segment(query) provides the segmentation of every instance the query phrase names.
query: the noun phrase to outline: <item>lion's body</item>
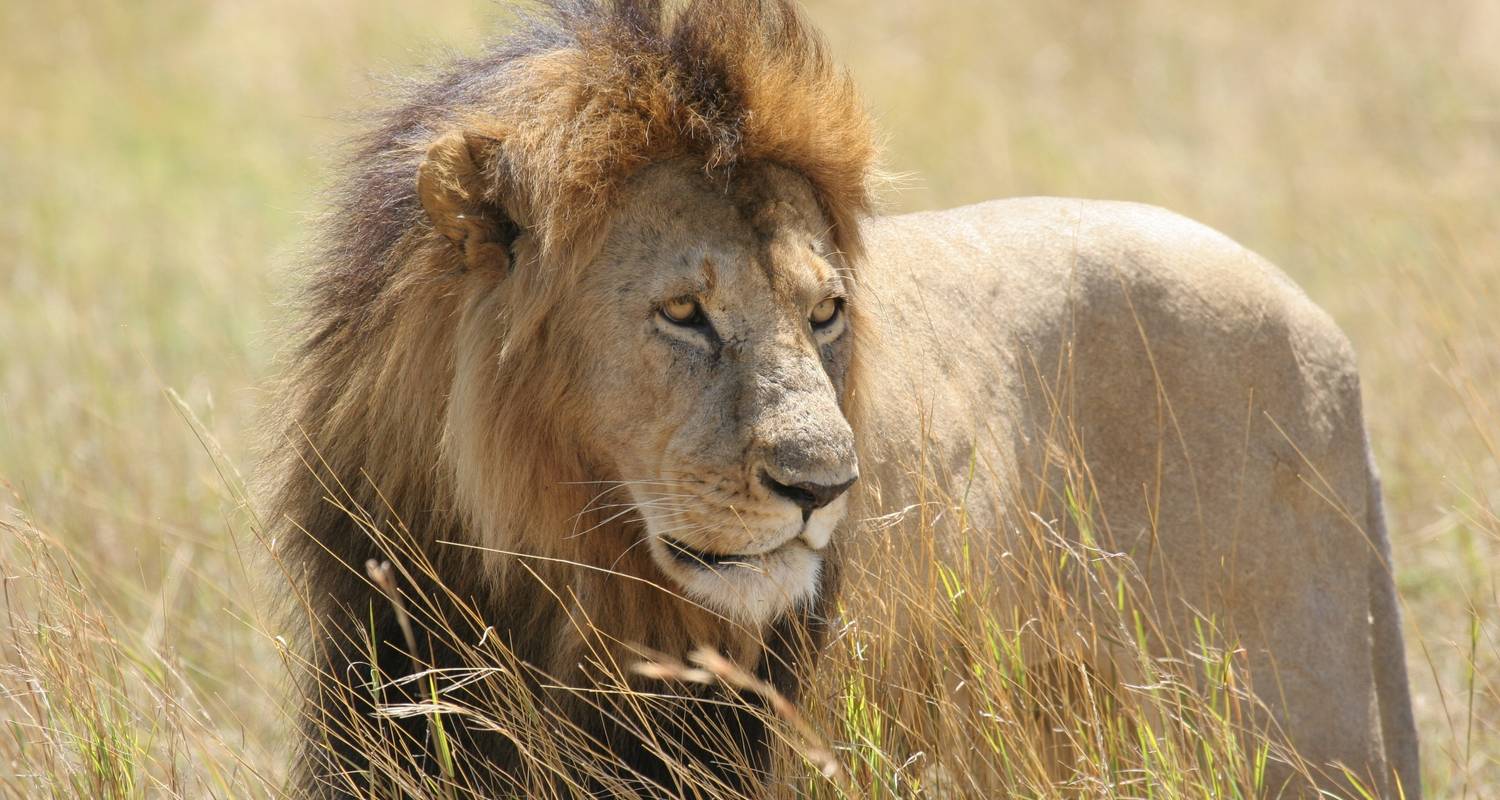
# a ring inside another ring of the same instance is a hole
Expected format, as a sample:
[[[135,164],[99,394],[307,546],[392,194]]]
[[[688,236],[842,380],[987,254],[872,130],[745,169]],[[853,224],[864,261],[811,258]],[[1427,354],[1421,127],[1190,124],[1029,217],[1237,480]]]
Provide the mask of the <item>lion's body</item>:
[[[1140,205],[1028,198],[875,221],[866,227],[870,257],[861,275],[882,333],[865,352],[880,376],[870,384],[873,411],[865,453],[866,494],[878,496],[878,514],[917,504],[915,473],[935,474],[949,497],[964,497],[968,524],[991,558],[1025,547],[1015,515],[1038,511],[1066,521],[1065,484],[1083,472],[1091,485],[1093,534],[1104,549],[1132,555],[1157,618],[1175,639],[1163,649],[1175,653],[1194,641],[1193,619],[1216,619],[1225,639],[1243,647],[1258,696],[1305,759],[1319,765],[1340,761],[1391,797],[1389,770],[1400,773],[1409,798],[1417,791],[1416,746],[1377,484],[1368,459],[1354,355],[1336,326],[1273,266],[1213,231],[1163,211]],[[852,561],[878,583],[882,572],[909,571],[933,550],[898,526],[860,535]]]
[[[1247,653],[1263,699],[1298,750],[1384,780],[1388,765],[1410,776],[1415,759],[1392,591],[1350,349],[1328,319],[1265,263],[1203,228],[1136,206],[1021,200],[938,214],[869,219],[869,127],[850,84],[786,0],[697,0],[671,15],[656,0],[559,1],[513,40],[417,89],[375,129],[355,159],[308,295],[303,342],[288,371],[283,424],[270,470],[275,543],[306,627],[307,723],[297,780],[310,795],[422,794],[438,776],[486,794],[577,791],[677,795],[690,785],[743,790],[760,782],[771,751],[762,713],[746,705],[621,695],[649,684],[628,669],[645,647],[678,659],[700,644],[728,653],[793,698],[832,619],[844,573],[878,576],[933,549],[844,519],[848,507],[894,511],[921,500],[928,475],[952,489],[987,558],[1008,549],[1020,497],[1062,495],[1051,467],[1054,451],[1082,453],[1104,542],[1138,559],[1165,655],[1179,651],[1189,608],[1215,615]],[[450,709],[442,732],[424,714],[439,704],[488,712],[472,719]],[[383,588],[365,577],[367,561],[394,563]]]

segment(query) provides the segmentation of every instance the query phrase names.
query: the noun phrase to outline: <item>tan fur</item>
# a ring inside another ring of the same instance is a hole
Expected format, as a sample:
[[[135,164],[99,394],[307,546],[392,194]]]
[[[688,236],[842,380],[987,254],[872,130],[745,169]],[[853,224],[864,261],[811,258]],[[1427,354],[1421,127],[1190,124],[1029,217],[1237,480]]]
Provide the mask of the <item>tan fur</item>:
[[[1080,628],[1039,627],[1056,640],[1032,641],[1028,659],[1038,664],[1085,641],[1100,674],[1119,666],[1107,646],[1115,588],[1099,598],[1087,584],[1052,578],[1058,547],[1090,548],[1094,558],[1127,557],[1132,597],[1151,624],[1153,654],[1176,660],[1199,645],[1201,633],[1239,654],[1237,684],[1249,694],[1242,722],[1284,747],[1267,769],[1268,792],[1315,796],[1300,772],[1311,772],[1318,787],[1350,794],[1343,767],[1382,796],[1419,795],[1417,752],[1378,486],[1369,463],[1355,359],[1348,342],[1329,318],[1273,266],[1214,231],[1156,208],[1123,203],[1028,197],[868,223],[870,255],[861,273],[871,315],[883,323],[879,348],[863,356],[886,366],[871,383],[874,426],[861,452],[876,513],[906,512],[908,523],[853,540],[854,595],[868,599],[901,592],[908,575],[929,575],[932,563],[965,563],[1000,619],[1042,620],[1057,606],[1082,609]],[[952,646],[916,637],[934,651]]]
[[[866,220],[874,146],[851,84],[784,0],[697,0],[675,15],[640,0],[558,13],[536,41],[459,69],[388,119],[361,156],[310,298],[308,341],[288,375],[289,424],[275,465],[277,538],[314,615],[313,661],[341,676],[364,654],[337,638],[371,608],[369,587],[346,572],[388,552],[370,542],[368,527],[407,535],[431,576],[413,578],[413,596],[432,596],[438,584],[473,606],[475,637],[491,625],[536,667],[578,686],[641,646],[679,656],[701,643],[724,648],[793,692],[806,667],[785,644],[826,627],[850,551],[874,582],[909,573],[958,545],[922,541],[933,525],[835,533],[849,495],[799,514],[794,486],[843,486],[865,469],[863,513],[872,516],[931,504],[916,476],[944,483],[965,504],[936,517],[940,537],[959,519],[988,534],[976,557],[1006,559],[1025,498],[1058,494],[1051,468],[1059,426],[1076,431],[1113,547],[1137,559],[1173,655],[1190,610],[1213,614],[1246,643],[1267,708],[1290,742],[1321,765],[1338,758],[1381,783],[1396,769],[1414,797],[1415,748],[1399,657],[1370,648],[1400,648],[1388,573],[1374,567],[1364,533],[1309,487],[1320,480],[1341,505],[1379,510],[1367,462],[1352,355],[1334,326],[1278,273],[1223,238],[1158,211],[1115,205],[1030,200],[932,215]],[[359,753],[329,757],[310,746],[303,771],[320,775],[358,767]],[[658,312],[685,295],[703,308],[706,327],[682,327]],[[837,325],[815,330],[808,312],[830,296],[847,303]],[[674,556],[670,539],[698,552],[744,559],[706,569]],[[1227,507],[1242,509],[1227,537],[1208,521]],[[584,704],[561,702],[561,712],[586,720]],[[1253,411],[1276,423],[1235,426]]]
[[[308,659],[324,677],[309,686],[311,732],[301,768],[309,784],[361,770],[365,753],[318,744],[330,731],[352,741],[365,698],[342,677],[367,657],[360,631],[369,624],[382,641],[381,669],[397,674],[411,667],[386,606],[358,574],[366,559],[397,561],[412,596],[431,602],[420,636],[513,641],[517,657],[558,680],[581,687],[618,681],[643,648],[681,658],[697,646],[717,646],[792,695],[808,644],[827,623],[840,569],[830,534],[845,512],[844,498],[805,513],[769,484],[843,485],[857,473],[851,430],[854,332],[813,332],[807,314],[832,293],[851,298],[874,145],[850,84],[786,1],[700,0],[671,15],[649,2],[562,6],[517,51],[419,93],[378,131],[328,232],[328,256],[309,293],[308,342],[289,371],[285,402],[291,416],[273,467],[278,547],[314,616]],[[715,321],[714,335],[671,326],[658,311],[689,285]],[[707,391],[738,401],[730,427],[722,414],[681,426],[677,438],[641,427],[702,414]],[[590,710],[597,696],[555,697],[558,710],[603,739],[612,721]],[[680,378],[649,388],[618,379],[620,363],[644,358],[655,374]],[[622,756],[627,766],[671,783],[653,755]],[[677,546],[731,562],[711,567],[673,555]],[[724,756],[668,753],[668,761],[699,758],[714,771]],[[431,667],[474,667],[463,658],[438,654]],[[697,384],[709,363],[730,365],[710,384]],[[749,732],[761,723],[747,718],[723,723]],[[706,719],[739,714],[708,708]]]

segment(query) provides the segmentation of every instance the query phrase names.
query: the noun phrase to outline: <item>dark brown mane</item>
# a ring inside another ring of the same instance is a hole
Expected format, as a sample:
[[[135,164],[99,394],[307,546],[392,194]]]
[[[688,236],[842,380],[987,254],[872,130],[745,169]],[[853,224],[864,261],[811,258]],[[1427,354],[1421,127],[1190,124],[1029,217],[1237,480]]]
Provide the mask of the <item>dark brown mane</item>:
[[[481,193],[525,238],[533,258],[517,271],[518,284],[545,291],[512,293],[532,317],[542,317],[565,281],[551,279],[582,266],[619,186],[642,166],[670,159],[694,158],[716,180],[756,163],[774,163],[806,177],[829,221],[834,242],[850,261],[860,252],[858,222],[870,205],[867,183],[874,152],[867,121],[847,77],[834,67],[789,0],[693,0],[672,13],[653,0],[551,0],[483,56],[456,62],[435,79],[409,87],[395,109],[379,119],[354,153],[327,224],[303,311],[304,340],[288,366],[268,472],[269,522],[278,558],[298,593],[298,627],[306,632],[307,734],[296,778],[309,795],[355,794],[371,774],[425,773],[432,769],[423,720],[379,720],[364,682],[372,671],[391,679],[422,667],[450,669],[578,661],[559,652],[558,632],[570,629],[562,608],[532,582],[502,579],[493,557],[478,554],[445,451],[450,436],[484,435],[497,479],[485,484],[520,531],[550,532],[585,505],[565,483],[587,478],[540,414],[568,386],[557,356],[523,332],[493,331],[505,344],[458,340],[466,302],[505,277],[455,267],[456,250],[434,228],[418,196],[418,172],[434,142],[459,130],[495,143]],[[628,582],[591,588],[619,615],[634,615],[628,637],[666,651],[680,643],[650,640],[654,626],[687,642],[703,630],[705,615],[673,606],[677,598]],[[468,776],[473,785],[526,794],[515,743],[490,733],[454,743],[483,755],[493,774]],[[792,693],[797,669],[789,644],[822,610],[806,609],[767,632],[761,676]],[[575,706],[569,716],[638,775],[669,783],[661,757],[623,754],[634,745],[600,722],[584,723]],[[417,633],[412,653],[389,602],[363,575],[368,560],[392,560]],[[755,716],[720,705],[701,730],[723,732],[764,759],[764,735]],[[493,406],[456,435],[448,424],[452,389],[469,380]],[[579,587],[576,570],[529,561],[524,573],[555,586]],[[451,701],[504,707],[492,684],[477,682]],[[393,685],[384,702],[419,701]],[[540,552],[519,542],[505,550]]]
[[[398,263],[393,254],[402,238],[424,223],[412,178],[427,148],[442,131],[469,124],[502,140],[494,190],[506,192],[546,254],[564,253],[606,212],[614,189],[642,165],[684,155],[701,159],[705,170],[729,176],[737,164],[762,160],[787,166],[810,180],[830,220],[837,246],[852,257],[861,252],[857,219],[870,210],[869,182],[875,154],[870,124],[848,76],[831,62],[818,35],[807,26],[791,0],[695,0],[676,12],[663,10],[661,0],[549,0],[483,56],[459,61],[433,80],[407,87],[404,101],[380,121],[355,154],[339,211],[327,231],[329,253],[315,291],[324,313],[350,312],[369,302]]]

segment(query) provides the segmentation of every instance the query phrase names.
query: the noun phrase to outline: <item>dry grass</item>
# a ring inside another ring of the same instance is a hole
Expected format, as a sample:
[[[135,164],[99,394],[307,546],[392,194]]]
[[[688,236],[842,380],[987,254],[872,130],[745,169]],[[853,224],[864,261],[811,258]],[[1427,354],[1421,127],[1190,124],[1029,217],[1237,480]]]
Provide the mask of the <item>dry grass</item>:
[[[0,646],[0,793],[19,797],[274,796],[287,759],[287,665],[268,606],[273,585],[233,468],[253,463],[251,422],[278,338],[275,302],[335,144],[375,85],[366,76],[433,60],[442,44],[471,49],[496,20],[488,2],[196,2],[164,0],[149,3],[10,0],[0,17],[0,387],[0,557],[7,624]],[[810,9],[858,76],[890,137],[888,165],[913,176],[889,204],[898,211],[1029,192],[1137,199],[1174,208],[1224,230],[1283,266],[1347,328],[1361,353],[1369,417],[1385,477],[1431,796],[1500,797],[1500,295],[1500,6],[1488,0],[1205,4],[1176,0],[1052,4],[814,0]],[[1256,758],[1225,735],[1231,700],[1180,696],[1169,674],[1121,714],[1076,714],[1065,737],[1090,766],[1059,789],[1004,727],[1026,720],[1029,685],[998,625],[974,607],[981,586],[957,564],[952,575],[920,576],[892,596],[989,651],[990,672],[972,675],[970,689],[997,726],[942,712],[917,727],[898,711],[913,696],[941,712],[954,700],[936,691],[894,691],[876,673],[895,632],[867,626],[848,632],[802,713],[861,792],[876,797],[922,785],[1029,787],[1030,794],[1226,797],[1254,785]],[[786,725],[794,788],[838,795],[797,753],[817,755],[816,743]],[[933,752],[958,737],[986,742],[984,766],[958,775]],[[1207,637],[1194,668],[1223,683],[1232,672]],[[1087,711],[1117,702],[1063,676]]]

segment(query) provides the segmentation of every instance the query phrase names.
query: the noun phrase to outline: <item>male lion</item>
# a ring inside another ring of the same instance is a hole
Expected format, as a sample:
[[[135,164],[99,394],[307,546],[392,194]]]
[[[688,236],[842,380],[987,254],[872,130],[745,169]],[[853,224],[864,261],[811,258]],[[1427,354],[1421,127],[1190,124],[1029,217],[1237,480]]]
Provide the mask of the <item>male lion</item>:
[[[557,0],[516,35],[411,92],[359,150],[308,295],[306,337],[287,375],[286,426],[273,464],[276,547],[307,616],[308,714],[298,780],[313,796],[569,793],[675,795],[697,788],[752,792],[768,765],[768,733],[755,709],[708,689],[664,691],[623,675],[643,653],[679,658],[696,646],[716,647],[793,697],[832,619],[842,576],[907,570],[951,550],[943,537],[983,535],[969,559],[1009,558],[1021,494],[1052,489],[1059,429],[1090,476],[1092,500],[1059,532],[1107,531],[1109,548],[1134,559],[1164,654],[1178,653],[1184,623],[1208,616],[1243,650],[1269,725],[1339,787],[1339,765],[1384,793],[1418,794],[1416,751],[1378,487],[1367,455],[1353,355],[1337,328],[1275,269],[1221,236],[1162,211],[1133,205],[1032,198],[888,219],[870,216],[871,132],[850,84],[786,0],[697,0],[669,15],[656,0]],[[962,498],[962,514],[925,516],[932,477]],[[846,516],[884,519],[879,527],[840,526]]]

